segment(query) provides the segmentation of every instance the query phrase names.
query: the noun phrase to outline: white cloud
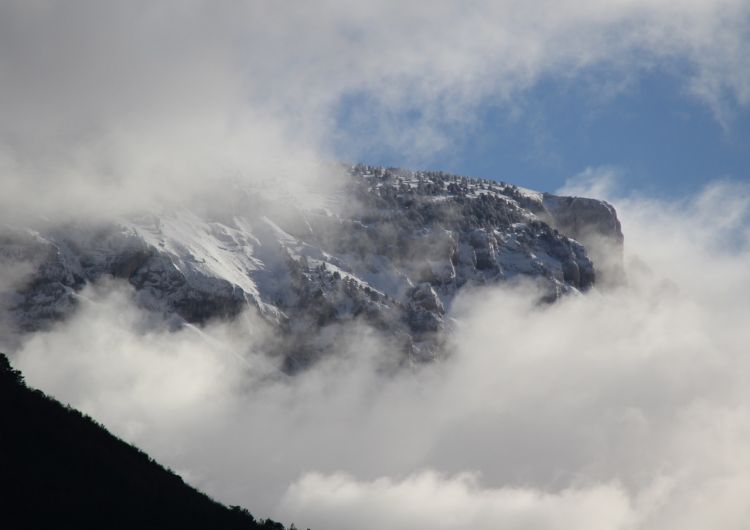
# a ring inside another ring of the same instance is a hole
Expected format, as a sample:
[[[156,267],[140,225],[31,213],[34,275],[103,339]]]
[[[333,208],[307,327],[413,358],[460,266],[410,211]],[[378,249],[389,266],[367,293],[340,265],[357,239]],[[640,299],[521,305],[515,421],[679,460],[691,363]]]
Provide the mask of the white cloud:
[[[749,515],[746,501],[750,486],[748,345],[750,247],[732,236],[746,229],[748,209],[744,185],[724,182],[710,187],[703,195],[675,203],[615,198],[627,235],[628,286],[566,299],[550,306],[536,307],[529,287],[501,288],[466,296],[454,306],[459,325],[449,361],[394,373],[388,366],[393,353],[372,330],[351,329],[352,339],[315,368],[291,378],[273,376],[273,362],[263,356],[263,335],[236,323],[173,333],[143,330],[144,316],[126,304],[120,291],[105,296],[91,294],[79,316],[48,333],[31,336],[13,358],[31,383],[86,411],[224,501],[246,505],[254,512],[301,524],[350,529],[355,519],[365,528],[466,528],[466,519],[477,528],[507,525],[543,529],[560,527],[638,529],[743,529]]]
[[[722,121],[731,122],[731,108],[750,102],[748,4],[742,0],[674,2],[661,0],[491,2],[421,1],[281,3],[133,2],[119,5],[79,0],[68,3],[6,1],[0,9],[0,77],[4,81],[0,102],[0,175],[4,191],[0,204],[5,216],[16,220],[24,213],[110,212],[161,206],[164,202],[202,194],[224,176],[305,181],[320,171],[316,161],[330,157],[328,149],[335,138],[340,147],[347,142],[336,132],[335,113],[344,96],[361,93],[367,103],[354,110],[371,132],[371,144],[349,146],[352,157],[381,143],[418,159],[450,146],[450,136],[471,124],[479,104],[489,101],[513,106],[513,99],[540,79],[574,78],[601,64],[616,78],[602,80],[604,88],[657,66],[679,72],[686,91],[708,101]],[[408,109],[417,119],[402,119]]]
[[[127,288],[110,285],[85,291],[80,312],[70,321],[26,339],[13,357],[31,383],[80,408],[223,500],[248,506],[256,513],[323,527],[456,528],[511,525],[533,528],[737,529],[746,527],[750,472],[747,346],[750,342],[748,186],[724,181],[697,197],[672,202],[611,196],[623,219],[630,284],[622,289],[573,298],[542,308],[531,305],[527,288],[497,290],[467,297],[457,307],[458,326],[452,359],[411,372],[387,370],[394,354],[372,330],[351,329],[352,341],[314,369],[291,379],[279,376],[264,352],[265,335],[259,323],[240,321],[169,333],[147,323],[155,317],[133,308]],[[626,77],[656,66],[676,69],[688,91],[708,102],[722,121],[733,106],[750,103],[748,4],[742,0],[672,2],[665,0],[490,2],[326,2],[177,3],[7,2],[0,8],[0,174],[2,219],[22,224],[25,215],[111,214],[207,196],[223,177],[305,183],[313,175],[328,175],[319,165],[335,133],[333,114],[343,96],[362,93],[371,104],[360,113],[376,141],[419,155],[445,143],[444,127],[468,127],[478,104],[488,100],[507,104],[541,78],[574,77],[602,64]],[[576,193],[590,193],[602,171],[592,170],[575,184]],[[405,124],[399,115],[415,108],[421,118]]]
[[[416,530],[438,528],[470,528],[478,530],[504,528],[545,529],[581,529],[612,530],[626,528],[632,521],[632,510],[628,496],[615,485],[602,485],[590,488],[571,489],[552,494],[524,488],[482,489],[475,476],[465,474],[446,478],[430,471],[409,476],[400,481],[383,478],[368,482],[359,482],[348,476],[339,474],[325,476],[313,473],[305,475],[289,489],[282,503],[283,511],[293,518],[315,528],[326,528],[331,524],[331,514],[336,513],[336,527],[369,530]]]

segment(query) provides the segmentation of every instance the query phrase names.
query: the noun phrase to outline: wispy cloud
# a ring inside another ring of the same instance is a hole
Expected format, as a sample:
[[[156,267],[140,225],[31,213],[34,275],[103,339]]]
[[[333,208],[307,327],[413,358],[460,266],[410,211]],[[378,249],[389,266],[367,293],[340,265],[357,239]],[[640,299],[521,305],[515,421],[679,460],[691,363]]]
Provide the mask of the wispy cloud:
[[[568,298],[550,306],[535,306],[530,287],[502,288],[465,296],[453,305],[457,326],[450,359],[412,371],[383,370],[394,353],[376,332],[358,327],[350,330],[351,339],[314,368],[292,378],[280,377],[265,354],[262,327],[237,323],[171,332],[146,326],[151,318],[130,305],[128,290],[105,288],[84,293],[90,300],[71,321],[27,339],[13,359],[30,382],[83,409],[220,498],[284,520],[348,529],[356,519],[363,528],[432,528],[436,523],[452,529],[524,523],[543,530],[574,525],[583,528],[743,528],[747,520],[748,452],[748,307],[750,247],[732,234],[746,233],[748,208],[743,184],[721,183],[695,197],[677,202],[614,197],[626,232],[627,287]]]
[[[685,90],[707,102],[724,122],[734,105],[747,105],[750,98],[748,23],[748,3],[741,0],[673,2],[659,0],[492,2],[425,1],[356,3],[328,0],[311,5],[299,3],[130,2],[120,5],[79,0],[68,3],[6,1],[0,9],[0,77],[4,81],[0,102],[0,177],[3,183],[2,212],[16,217],[29,210],[46,214],[151,208],[166,201],[202,193],[223,177],[304,179],[317,171],[316,161],[329,158],[332,141],[354,156],[379,144],[410,154],[416,161],[450,145],[451,134],[470,125],[482,103],[508,104],[543,77],[574,78],[601,64],[627,77],[658,65],[679,64]],[[335,116],[343,97],[363,94],[359,117],[371,130],[372,144],[348,146],[337,132]]]
[[[260,322],[220,324],[171,332],[148,325],[156,316],[136,310],[127,287],[108,285],[86,289],[78,314],[50,331],[26,337],[13,358],[31,383],[82,409],[227,502],[244,504],[260,513],[334,529],[360,527],[457,528],[526,524],[533,528],[583,527],[602,528],[744,528],[748,519],[748,359],[748,186],[727,181],[710,186],[702,195],[672,202],[618,196],[601,185],[601,170],[592,170],[567,189],[605,195],[618,206],[626,233],[628,287],[569,299],[542,309],[529,302],[528,290],[500,289],[458,301],[452,359],[414,372],[382,373],[393,353],[376,332],[358,326],[327,360],[293,379],[279,376],[264,350],[266,335]],[[490,2],[326,2],[314,3],[5,2],[0,9],[0,183],[1,219],[21,224],[27,216],[110,215],[208,196],[224,177],[302,182],[318,174],[336,131],[333,116],[343,96],[365,94],[362,120],[371,122],[374,141],[426,153],[445,144],[444,127],[468,127],[480,102],[508,103],[544,76],[576,76],[604,63],[628,73],[663,64],[687,65],[682,78],[686,90],[707,102],[720,117],[750,101],[748,3],[741,0],[672,2],[665,0]],[[422,510],[426,498],[441,500],[438,507]],[[415,109],[418,120],[402,120],[403,112]]]

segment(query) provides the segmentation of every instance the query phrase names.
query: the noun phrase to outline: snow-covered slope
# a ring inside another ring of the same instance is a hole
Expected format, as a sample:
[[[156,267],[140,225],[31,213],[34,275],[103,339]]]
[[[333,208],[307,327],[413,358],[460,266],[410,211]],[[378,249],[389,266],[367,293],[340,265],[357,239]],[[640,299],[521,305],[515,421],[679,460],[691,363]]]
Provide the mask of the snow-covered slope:
[[[32,278],[6,297],[16,326],[26,332],[42,328],[74,311],[77,294],[85,284],[107,277],[123,278],[134,287],[139,305],[166,314],[177,327],[183,322],[201,323],[214,318],[231,318],[249,307],[284,332],[283,349],[290,369],[310,362],[332,345],[336,335],[325,332],[344,322],[359,320],[388,332],[412,360],[430,359],[439,353],[453,299],[460,290],[526,277],[542,285],[550,301],[564,294],[587,291],[594,283],[598,272],[581,243],[594,234],[621,248],[623,235],[613,207],[599,200],[557,197],[496,182],[429,172],[414,172],[357,165],[349,168],[350,180],[342,188],[323,197],[324,208],[307,208],[245,188],[234,190],[239,199],[219,215],[182,208],[147,216],[134,216],[105,223],[72,224],[36,230],[25,227],[7,228],[0,242],[0,257],[6,267],[19,263],[32,264]]]

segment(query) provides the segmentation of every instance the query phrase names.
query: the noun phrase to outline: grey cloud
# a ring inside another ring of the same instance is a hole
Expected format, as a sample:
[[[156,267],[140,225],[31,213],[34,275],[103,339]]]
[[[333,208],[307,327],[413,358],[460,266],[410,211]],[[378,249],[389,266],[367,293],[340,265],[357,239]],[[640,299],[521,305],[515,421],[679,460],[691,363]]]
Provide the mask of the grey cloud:
[[[353,327],[350,339],[315,368],[291,378],[275,375],[273,359],[266,358],[258,325],[238,322],[175,332],[143,331],[141,313],[129,305],[127,292],[109,289],[87,295],[92,300],[74,320],[27,340],[13,358],[30,382],[86,411],[226,502],[246,504],[257,513],[303,524],[348,528],[367,513],[363,527],[430,528],[439,523],[449,528],[519,524],[542,529],[559,528],[563,521],[584,528],[744,528],[750,472],[743,464],[747,456],[749,307],[749,246],[720,244],[721,234],[741,233],[747,226],[748,206],[732,183],[722,183],[683,203],[615,198],[627,235],[628,286],[568,298],[550,306],[537,307],[529,285],[469,295],[453,307],[457,325],[451,358],[413,371],[384,370],[392,353],[374,331]],[[440,499],[436,508],[425,506],[427,498]]]
[[[350,145],[353,156],[380,143],[410,154],[416,161],[449,145],[445,130],[468,128],[479,104],[487,100],[506,105],[542,77],[574,77],[602,64],[626,77],[657,65],[686,64],[685,88],[711,105],[722,122],[731,122],[731,108],[749,103],[747,3],[740,0],[680,2],[632,0],[593,2],[582,0],[518,2],[383,2],[355,3],[330,0],[313,4],[280,2],[132,2],[117,4],[79,0],[72,2],[5,2],[0,9],[0,77],[4,86],[0,101],[0,177],[3,183],[2,211],[17,220],[24,213],[43,215],[147,209],[201,195],[231,175],[253,181],[263,178],[306,183],[311,174],[325,174],[317,162],[330,158],[330,143],[347,144],[335,131],[335,112],[344,95],[363,94],[369,103],[358,111],[373,136],[371,145]],[[404,109],[417,109],[419,118],[411,123],[401,119]]]
[[[383,478],[368,482],[359,482],[348,476],[340,474],[329,475],[307,474],[291,487],[283,502],[284,510],[314,527],[328,527],[332,511],[338,513],[337,525],[343,528],[382,529],[387,528],[395,530],[420,528],[470,528],[478,530],[504,528],[557,529],[619,529],[634,522],[634,508],[626,494],[615,484],[567,490],[552,494],[525,488],[488,489],[479,487],[477,477],[465,474],[446,478],[433,472],[424,472],[406,477],[399,481]]]
[[[136,310],[125,287],[107,285],[85,291],[79,315],[49,331],[26,338],[12,357],[31,383],[87,412],[223,500],[296,523],[325,520],[327,528],[346,528],[367,507],[372,521],[392,527],[430,527],[465,528],[464,522],[414,509],[424,498],[437,496],[475,524],[521,524],[554,529],[559,521],[616,528],[743,528],[748,518],[747,377],[749,263],[747,186],[722,181],[699,196],[674,203],[612,196],[625,225],[629,286],[566,300],[547,308],[533,307],[526,287],[466,298],[458,308],[453,358],[413,372],[392,373],[388,348],[374,331],[357,327],[328,361],[293,379],[280,376],[264,351],[265,331],[253,318],[167,333],[147,324],[156,317]],[[223,179],[304,185],[317,176],[326,181],[333,111],[344,94],[365,93],[375,102],[363,115],[382,142],[426,152],[443,141],[442,125],[466,126],[476,105],[487,99],[508,103],[543,76],[574,76],[599,63],[627,73],[675,60],[690,65],[685,87],[709,103],[722,120],[733,104],[748,104],[747,3],[740,0],[674,2],[645,0],[537,2],[420,2],[345,3],[332,1],[317,3],[202,3],[5,2],[0,9],[0,113],[0,208],[4,220],[21,225],[27,216],[110,215],[158,208],[196,198],[221,203]],[[409,127],[398,121],[400,110],[418,107],[423,118]],[[581,195],[593,191],[578,181]]]

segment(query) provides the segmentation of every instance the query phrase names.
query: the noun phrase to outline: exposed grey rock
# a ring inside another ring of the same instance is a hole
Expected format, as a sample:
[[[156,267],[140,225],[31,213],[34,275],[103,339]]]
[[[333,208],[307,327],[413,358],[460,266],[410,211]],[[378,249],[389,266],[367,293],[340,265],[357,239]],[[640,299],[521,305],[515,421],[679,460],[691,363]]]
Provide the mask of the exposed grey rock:
[[[549,215],[548,222],[558,230],[579,241],[585,246],[600,274],[600,281],[617,285],[625,280],[622,266],[622,251],[624,239],[619,221],[614,207],[605,201],[578,197],[562,197],[544,193],[543,204]]]
[[[561,197],[546,193],[543,196],[543,204],[552,217],[555,227],[569,236],[579,240],[590,234],[597,234],[610,239],[616,243],[622,244],[624,240],[620,223],[617,217],[614,207],[605,201],[587,198],[575,197]]]
[[[601,270],[612,275],[621,256],[622,232],[613,207],[599,200],[561,197],[528,191],[507,184],[431,172],[418,172],[354,165],[349,186],[330,199],[335,211],[303,208],[261,200],[255,191],[237,189],[237,212],[213,216],[185,211],[115,220],[106,224],[72,224],[51,229],[9,231],[0,242],[1,261],[33,263],[33,275],[6,296],[18,327],[27,331],[41,329],[73,312],[83,286],[110,277],[126,281],[134,288],[137,304],[178,321],[199,323],[218,318],[232,318],[249,306],[279,329],[278,349],[287,356],[289,371],[303,367],[334,348],[345,323],[358,321],[384,331],[414,360],[424,361],[440,354],[453,298],[466,286],[479,286],[528,277],[544,288],[546,301],[591,288]],[[584,245],[608,241],[612,248],[591,260]]]

